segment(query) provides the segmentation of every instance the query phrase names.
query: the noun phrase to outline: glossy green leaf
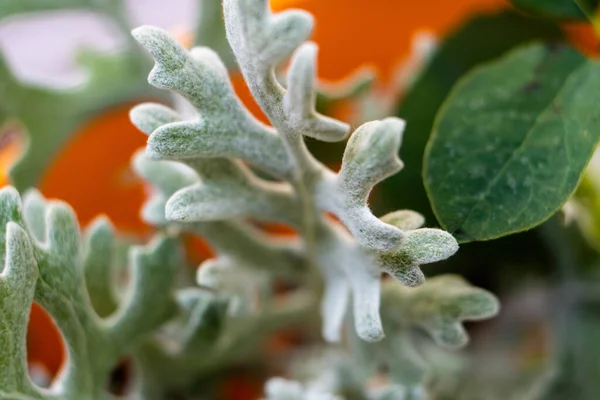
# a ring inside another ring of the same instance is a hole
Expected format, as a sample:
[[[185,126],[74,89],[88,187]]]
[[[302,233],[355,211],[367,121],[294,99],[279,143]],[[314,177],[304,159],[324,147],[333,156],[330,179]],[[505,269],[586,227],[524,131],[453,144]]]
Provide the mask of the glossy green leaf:
[[[598,8],[600,0],[509,0],[513,5],[522,10],[532,14],[550,18],[569,19],[586,19],[586,13],[591,13]]]
[[[439,113],[425,157],[424,174],[425,183],[434,210],[441,224],[461,241],[486,240],[529,229],[545,221],[563,205],[574,191],[588,162],[596,147],[600,132],[600,65],[566,46],[548,45],[531,45],[518,50],[498,61],[477,70],[470,74],[457,85]]]
[[[478,17],[468,22],[442,42],[426,68],[403,98],[396,114],[407,122],[400,155],[405,166],[403,172],[387,179],[379,185],[373,201],[376,209],[387,211],[398,209],[410,209],[422,213],[429,226],[435,226],[435,221],[423,184],[421,175],[424,150],[431,131],[436,113],[452,87],[460,77],[477,65],[497,58],[514,46],[534,40],[559,40],[562,36],[559,28],[552,23],[539,19],[534,19],[511,12],[502,12]]]

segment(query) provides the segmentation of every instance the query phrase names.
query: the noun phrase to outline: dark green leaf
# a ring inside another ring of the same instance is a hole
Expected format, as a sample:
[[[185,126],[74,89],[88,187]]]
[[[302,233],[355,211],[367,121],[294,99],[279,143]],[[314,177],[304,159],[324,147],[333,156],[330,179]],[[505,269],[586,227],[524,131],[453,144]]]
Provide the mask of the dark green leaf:
[[[560,40],[562,36],[560,29],[552,23],[537,19],[530,19],[511,11],[477,17],[449,36],[441,45],[427,67],[403,99],[396,115],[406,120],[407,124],[400,153],[401,158],[405,165],[404,170],[378,185],[373,201],[376,208],[385,212],[398,209],[413,209],[424,215],[428,226],[434,226],[435,222],[423,184],[421,172],[424,149],[430,134],[436,113],[443,101],[454,84],[461,76],[477,65],[495,58],[517,45],[537,39],[550,40]]]
[[[566,201],[574,191],[588,162],[596,147],[600,133],[600,65],[566,46],[552,45],[532,45],[518,50],[498,61],[472,72],[457,85],[439,113],[425,157],[424,170],[425,184],[435,212],[442,225],[462,241],[485,240],[532,228],[552,216]]]
[[[522,10],[535,15],[546,17],[564,19],[586,19],[586,13],[595,14],[595,11],[600,3],[600,0],[510,0],[513,5]]]

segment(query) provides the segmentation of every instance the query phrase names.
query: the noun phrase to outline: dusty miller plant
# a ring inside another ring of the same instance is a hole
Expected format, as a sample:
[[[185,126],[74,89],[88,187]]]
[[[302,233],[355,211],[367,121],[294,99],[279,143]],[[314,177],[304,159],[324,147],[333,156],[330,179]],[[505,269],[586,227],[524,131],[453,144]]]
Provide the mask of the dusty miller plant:
[[[189,393],[198,379],[229,364],[255,358],[259,342],[277,329],[313,319],[315,309],[319,311],[324,341],[335,343],[346,337],[346,355],[332,357],[299,381],[273,377],[265,387],[265,397],[272,400],[331,399],[351,398],[392,399],[425,397],[426,360],[420,355],[414,328],[418,328],[443,347],[460,347],[468,340],[461,321],[487,318],[497,313],[498,303],[490,293],[474,288],[457,276],[441,276],[426,280],[419,266],[448,258],[459,249],[454,237],[439,229],[422,228],[424,218],[411,210],[400,210],[379,218],[372,214],[366,202],[374,185],[403,168],[398,156],[404,128],[402,119],[392,118],[366,123],[350,134],[349,125],[315,112],[316,45],[307,41],[314,23],[307,13],[294,10],[272,15],[265,0],[223,0],[227,39],[252,94],[272,124],[268,127],[252,116],[234,94],[226,67],[215,52],[203,46],[187,51],[161,29],[145,26],[134,30],[133,36],[156,60],[148,81],[157,88],[169,90],[186,99],[198,113],[193,119],[184,119],[165,105],[147,103],[131,110],[132,123],[149,136],[146,149],[135,156],[134,169],[152,185],[152,194],[142,211],[145,220],[157,227],[157,235],[148,245],[131,247],[129,284],[115,280],[114,233],[109,222],[101,218],[82,234],[71,209],[60,202],[47,201],[35,190],[25,195],[22,203],[16,190],[7,187],[0,192],[1,246],[4,265],[0,283],[0,399],[99,399],[112,397],[105,389],[110,371],[123,356],[134,359],[134,377],[129,394],[133,398],[162,399],[173,393]],[[25,336],[29,309],[34,300],[47,310],[64,337],[68,354],[67,366],[49,388],[38,388],[28,377],[25,353]],[[178,271],[184,267],[181,240],[190,233],[202,236],[218,254],[198,267],[197,286],[181,288],[176,282]],[[349,137],[340,171],[334,173],[309,153],[305,140],[342,141]],[[300,235],[292,239],[275,238],[258,229],[252,221],[280,222],[294,228]],[[374,389],[365,383],[387,366],[387,383]],[[280,295],[272,288],[282,278],[295,287]],[[281,66],[290,58],[284,82],[279,81]]]

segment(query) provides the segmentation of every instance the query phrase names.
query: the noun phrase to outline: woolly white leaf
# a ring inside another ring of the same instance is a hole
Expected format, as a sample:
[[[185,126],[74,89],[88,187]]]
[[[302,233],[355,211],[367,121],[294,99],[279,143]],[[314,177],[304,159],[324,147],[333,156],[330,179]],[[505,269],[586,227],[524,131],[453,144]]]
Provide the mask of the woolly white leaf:
[[[181,117],[173,110],[163,105],[154,103],[143,103],[132,108],[129,115],[132,122],[139,130],[147,135],[151,134],[160,126],[175,122],[180,121]]]
[[[169,301],[173,279],[165,279],[165,271],[174,271],[173,266],[165,269],[166,258],[154,257],[163,272],[143,271],[135,276],[145,277],[135,280],[137,289],[115,317],[116,324],[100,320],[99,315],[109,314],[117,306],[112,298],[113,303],[100,304],[95,300],[102,291],[102,295],[112,292],[105,287],[110,284],[109,271],[98,271],[110,267],[111,231],[102,221],[92,228],[89,240],[84,248],[75,215],[69,207],[59,202],[47,202],[40,195],[33,192],[28,196],[27,219],[36,226],[37,238],[16,224],[25,227],[18,195],[11,187],[0,190],[0,219],[6,222],[6,229],[0,237],[6,245],[7,254],[5,269],[0,277],[0,321],[12,315],[25,317],[13,319],[9,325],[18,339],[11,341],[11,346],[0,346],[0,367],[7,359],[12,364],[8,367],[15,375],[0,374],[0,382],[6,377],[7,385],[2,385],[3,390],[8,388],[28,398],[62,398],[105,397],[105,381],[118,359],[131,350],[131,346],[174,314]],[[43,392],[32,386],[26,374],[25,341],[26,317],[34,300],[50,314],[65,340],[68,355],[66,367],[52,385],[51,392]],[[11,286],[11,279],[28,275],[28,288]],[[84,274],[100,281],[90,283],[88,292]],[[23,244],[27,238],[29,256],[25,257]],[[171,258],[177,253],[171,248],[167,252]],[[2,305],[9,305],[12,309],[6,313]],[[43,209],[44,224],[38,220]],[[14,250],[20,254],[17,265]],[[4,350],[13,352],[8,359]],[[10,299],[19,299],[18,307]],[[90,303],[90,298],[97,308],[96,312]],[[42,227],[46,229],[43,235],[39,232]],[[1,331],[0,338],[8,337]],[[106,260],[91,259],[97,256]]]
[[[257,297],[255,294],[258,288],[266,282],[267,278],[265,274],[258,274],[256,270],[254,271],[244,268],[245,264],[233,264],[231,259],[224,257],[215,259],[211,259],[202,263],[198,270],[197,277],[198,284],[204,287],[208,287],[231,296],[228,312],[229,316],[239,315],[257,307]]]
[[[166,124],[155,130],[149,139],[146,151],[150,157],[158,159],[180,160],[193,159],[201,157],[234,157],[243,159],[276,176],[285,175],[289,169],[287,155],[279,137],[268,131],[260,129],[255,130],[224,124],[219,120],[200,118],[196,120]]]
[[[175,240],[162,237],[155,237],[151,243],[144,247],[134,247],[130,253],[130,264],[132,268],[132,283],[128,297],[117,313],[109,320],[109,330],[116,341],[124,343],[130,342],[139,332],[149,333],[163,322],[166,318],[175,312],[175,304],[170,289],[173,285],[178,268],[182,263],[182,254]],[[153,309],[152,315],[145,312],[149,309]]]
[[[221,290],[225,288],[229,280],[227,279],[229,274],[235,274],[236,267],[227,259],[223,258],[216,259],[211,259],[204,262],[201,265],[198,269],[197,276],[197,281],[199,285],[219,290]]]
[[[325,274],[325,285],[323,297],[321,303],[321,316],[323,323],[322,333],[325,340],[329,342],[335,343],[340,341],[340,334],[346,312],[349,299],[351,294],[349,282],[345,279],[341,279],[335,274]]]
[[[177,160],[192,157],[240,157],[278,176],[287,176],[290,167],[285,156],[285,150],[279,137],[269,128],[258,122],[242,105],[235,95],[225,68],[216,53],[207,48],[195,48],[190,54],[163,30],[152,27],[144,26],[133,31],[133,35],[154,57],[156,64],[149,77],[150,83],[157,87],[173,90],[186,98],[200,112],[196,120],[167,124],[150,136],[147,152],[153,157]]]
[[[265,385],[265,390],[268,400],[303,400],[304,387],[299,382],[291,381],[281,378],[270,378]]]
[[[145,208],[157,222],[163,216],[160,209],[166,197],[171,197],[165,204],[166,217],[177,222],[180,229],[201,234],[217,253],[219,258],[204,265],[206,277],[227,285],[232,278],[217,278],[210,274],[247,266],[252,270],[302,272],[313,266],[320,270],[324,281],[324,296],[322,300],[323,334],[328,341],[338,341],[347,305],[351,299],[356,332],[365,341],[379,341],[384,335],[379,310],[382,272],[388,272],[409,286],[419,285],[425,280],[418,265],[445,259],[457,250],[456,241],[449,235],[437,230],[417,230],[424,223],[421,216],[408,210],[395,212],[378,220],[371,212],[366,201],[373,186],[402,168],[398,155],[405,123],[396,117],[369,123],[359,128],[349,140],[340,173],[334,173],[315,160],[306,147],[303,135],[329,141],[342,140],[348,133],[347,125],[319,114],[315,110],[316,93],[315,68],[316,46],[310,43],[302,44],[312,30],[312,19],[304,12],[293,10],[272,14],[266,0],[223,0],[227,38],[250,90],[275,129],[265,127],[250,116],[233,93],[225,68],[214,52],[201,48],[186,52],[163,32],[152,28],[144,28],[133,33],[155,58],[156,64],[149,78],[151,83],[184,95],[199,112],[192,121],[173,121],[156,126],[161,120],[153,114],[166,113],[155,108],[145,117],[134,116],[143,130],[152,130],[147,151],[150,157],[182,161],[194,170],[199,179],[168,195],[162,189]],[[242,221],[245,217],[286,223],[302,233],[303,242],[272,245],[269,240]],[[272,182],[260,179],[239,160],[245,161],[287,182]],[[285,88],[276,80],[276,68],[293,54]],[[338,224],[321,217],[324,212],[334,213],[349,230],[351,235]]]
[[[317,252],[325,282],[325,296],[322,304],[323,320],[323,330],[325,338],[330,341],[339,341],[339,333],[349,296],[351,295],[353,312],[356,330],[359,336],[366,341],[377,341],[383,338],[383,329],[379,315],[380,289],[380,272],[375,266],[375,260],[373,256],[363,251],[360,247],[356,246],[343,230],[338,227],[329,235],[321,237],[317,245]]]
[[[34,295],[38,273],[37,265],[33,253],[29,238],[23,229],[13,222],[9,222],[6,226],[6,233],[4,269],[0,275],[0,371],[0,392],[18,392],[33,395],[35,391],[28,378],[25,340],[30,308]]]
[[[334,119],[318,114],[315,110],[316,93],[314,88],[315,74],[315,67],[317,47],[312,43],[305,43],[294,53],[287,77],[288,84],[283,103],[286,114],[287,129],[324,141],[333,142],[345,139],[349,132],[349,126]]]
[[[468,338],[462,325],[462,321],[478,320],[488,318],[497,314],[498,310],[498,300],[489,292],[471,286],[460,277],[452,275],[444,275],[429,279],[424,285],[417,288],[407,288],[390,281],[384,288],[384,311],[387,317],[396,319],[407,325],[416,325],[426,330],[438,344],[447,347],[460,347],[467,343]]]
[[[118,308],[118,299],[114,289],[113,278],[113,267],[116,243],[114,229],[109,220],[103,217],[100,217],[93,221],[90,226],[86,229],[85,238],[85,246],[83,265],[85,277],[86,285],[94,310],[102,317],[106,317]]]
[[[382,263],[383,271],[385,272],[400,282],[407,286],[411,287],[415,287],[420,285],[425,282],[425,277],[419,266],[415,265],[408,265],[396,262],[389,262],[386,260]]]
[[[424,217],[420,214],[414,211],[410,210],[399,210],[385,215],[380,218],[382,222],[389,224],[398,228],[404,231],[414,230],[420,228],[424,225],[425,221]]]
[[[401,245],[395,250],[391,252],[380,254],[379,259],[383,270],[401,282],[410,287],[417,286],[423,283],[425,278],[418,265],[431,263],[443,260],[454,254],[458,249],[458,244],[452,235],[444,231],[436,229],[423,228],[421,229],[406,231]]]
[[[242,70],[250,83],[256,80],[249,77],[257,73],[266,76],[274,66],[288,58],[297,47],[307,39],[312,29],[313,21],[312,16],[304,11],[296,10],[290,10],[273,15],[269,9],[267,0],[227,0],[223,1],[227,37]]]
[[[350,138],[345,151],[341,170],[338,176],[331,175],[321,183],[317,191],[317,200],[322,207],[338,216],[359,242],[368,249],[382,251],[389,251],[398,246],[403,236],[403,232],[394,226],[384,223],[372,214],[367,204],[368,196],[374,185],[399,170],[402,165],[397,155],[400,146],[401,136],[404,129],[404,122],[396,118],[389,118],[382,121],[370,122],[357,129]]]
[[[155,161],[148,158],[142,150],[135,154],[133,161],[133,167],[137,174],[146,179],[155,187],[151,197],[144,205],[142,209],[142,217],[146,222],[157,225],[165,225],[168,221],[165,215],[165,208],[168,198],[178,190],[184,187],[197,183],[199,180],[197,173],[187,166],[180,163],[169,161]]]
[[[341,400],[341,397],[336,395],[311,386],[306,387],[298,382],[276,377],[268,380],[265,386],[266,400]]]
[[[189,226],[192,231],[203,236],[221,257],[226,257],[233,265],[243,266],[260,271],[269,271],[273,274],[290,275],[294,276],[306,271],[306,261],[297,243],[289,240],[276,240],[246,223],[239,221],[228,221],[226,222],[200,222]]]
[[[342,190],[350,197],[349,201],[360,203],[366,202],[367,196],[374,185],[397,172],[402,168],[402,163],[398,157],[402,136],[405,126],[405,122],[397,118],[387,118],[381,121],[375,121],[364,124],[355,131],[348,142],[344,156],[339,176],[339,184]]]
[[[242,182],[233,179],[223,180],[211,182],[204,182],[182,189],[174,194],[168,201],[166,205],[166,215],[168,219],[178,221],[213,221],[247,216],[259,219],[282,222],[298,228],[300,218],[295,211],[298,207],[287,187],[281,185],[264,182]]]
[[[402,244],[396,253],[405,255],[408,257],[407,261],[416,264],[425,264],[432,263],[446,259],[455,253],[458,249],[458,244],[452,235],[447,232],[437,229],[424,228],[407,232]]]
[[[25,222],[22,216],[22,206],[18,192],[12,187],[6,186],[0,189],[0,260],[4,260],[6,253],[6,230],[1,228],[7,227],[8,222],[16,222],[20,227],[25,227]]]
[[[142,150],[134,155],[133,162],[133,167],[138,174],[149,181],[154,186],[159,189],[161,193],[168,197],[183,187],[195,184],[200,180],[196,172],[187,166],[180,163],[168,161],[157,161],[149,159]]]
[[[235,102],[231,94],[231,88],[229,82],[223,82],[222,66],[215,66],[214,60],[212,56],[208,62],[200,62],[196,59],[192,59],[186,50],[163,30],[155,27],[143,26],[132,31],[133,36],[156,59],[156,64],[149,77],[149,82],[156,87],[173,90],[188,99],[196,108],[210,112],[218,111],[221,102],[227,100]]]
[[[23,195],[23,214],[29,230],[34,237],[41,242],[45,241],[46,228],[45,221],[45,216],[46,206],[43,198],[40,192],[35,189],[30,189]]]

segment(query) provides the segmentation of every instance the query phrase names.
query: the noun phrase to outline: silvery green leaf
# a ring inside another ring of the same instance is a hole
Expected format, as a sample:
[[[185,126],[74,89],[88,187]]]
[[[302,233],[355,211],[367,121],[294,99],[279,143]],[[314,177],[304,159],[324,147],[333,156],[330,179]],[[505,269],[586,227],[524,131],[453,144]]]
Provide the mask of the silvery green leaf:
[[[321,140],[331,142],[339,141],[346,138],[350,129],[348,125],[331,118],[318,114],[315,109],[316,94],[315,87],[315,69],[317,46],[311,43],[304,43],[293,55],[287,77],[287,89],[283,101],[286,118],[287,129]]]
[[[149,334],[174,314],[175,302],[171,292],[174,283],[177,270],[182,265],[183,255],[178,243],[173,239],[157,236],[146,247],[134,247],[130,254],[130,264],[132,268],[132,275],[130,293],[127,300],[110,320],[109,329],[114,339],[121,343],[131,343],[132,339],[141,334]],[[148,309],[154,310],[151,314],[147,313]]]
[[[364,124],[353,133],[349,140],[345,151],[339,178],[341,188],[352,198],[348,201],[365,202],[369,193],[373,186],[401,169],[403,164],[398,157],[402,136],[406,123],[401,119],[389,117],[381,121],[375,121]]]
[[[437,262],[446,259],[455,253],[458,249],[458,244],[452,235],[442,230],[426,228],[406,231],[403,240],[398,248],[390,252],[379,254],[379,261],[383,270],[401,282],[408,286],[417,286],[423,283],[425,279],[419,267],[420,265]]]
[[[312,29],[313,21],[312,16],[304,11],[296,10],[290,10],[273,15],[269,9],[268,0],[225,0],[223,3],[227,37],[231,47],[243,72],[253,79],[256,73],[266,75],[275,66],[289,57],[296,48],[307,39]]]
[[[175,111],[168,107],[161,104],[153,103],[143,103],[132,108],[130,112],[130,118],[132,122],[139,130],[147,135],[151,135],[156,129],[163,125],[176,122],[181,120],[180,116]]]
[[[380,270],[377,269],[374,257],[352,242],[350,237],[338,227],[331,235],[321,237],[317,246],[318,261],[321,266],[325,285],[325,292],[321,308],[323,320],[323,335],[329,341],[335,342],[339,340],[339,334],[348,302],[351,297],[355,326],[358,336],[367,341],[378,341],[384,337],[383,329],[379,314],[380,294]]]
[[[372,343],[385,337],[380,312],[381,272],[388,272],[407,285],[415,286],[425,281],[419,265],[446,259],[459,248],[452,236],[439,230],[421,229],[424,217],[405,209],[377,219],[368,208],[368,197],[374,186],[402,168],[398,155],[405,122],[393,117],[360,126],[350,138],[339,175],[328,170],[311,155],[304,142],[304,136],[330,141],[342,140],[348,133],[348,125],[317,113],[315,103],[319,85],[316,81],[316,45],[305,42],[312,28],[312,18],[303,11],[290,10],[273,15],[266,0],[224,0],[223,5],[226,32],[231,48],[252,95],[268,117],[273,128],[265,126],[252,117],[233,93],[226,69],[216,53],[205,48],[195,48],[188,52],[158,28],[144,27],[134,31],[134,36],[153,56],[156,62],[148,80],[154,85],[171,90],[185,97],[198,113],[183,122],[162,106],[150,105],[132,110],[132,118],[141,129],[150,134],[146,154],[150,158],[183,162],[196,173],[191,179],[168,178],[177,168],[161,164],[137,167],[157,189],[144,211],[146,218],[159,224],[176,227],[178,232],[192,232],[203,237],[217,255],[215,259],[203,263],[198,276],[202,286],[226,292],[240,283],[235,271],[300,277],[323,278],[324,288],[321,309],[324,337],[329,341],[337,341],[350,301],[356,331],[361,339]],[[283,222],[300,233],[298,239],[276,242],[243,220],[247,219]],[[277,69],[291,56],[285,87],[277,81]],[[341,219],[342,225],[323,216],[328,211]],[[260,178],[250,168],[262,169],[270,177]],[[267,312],[267,300],[264,310],[257,310],[257,316]],[[241,285],[240,293],[252,285]],[[309,275],[314,269],[320,276]]]
[[[367,204],[368,196],[374,185],[399,170],[402,165],[397,155],[404,126],[404,122],[396,118],[389,118],[380,122],[370,122],[357,129],[350,138],[347,145],[340,173],[336,176],[331,176],[322,183],[317,193],[317,200],[321,206],[337,215],[354,236],[362,245],[371,250],[388,251],[398,246],[403,236],[403,232],[395,226],[383,222],[372,214]]]
[[[226,288],[230,282],[232,276],[236,274],[237,269],[228,259],[220,258],[218,259],[213,259],[203,262],[199,268],[197,274],[197,281],[199,285],[217,290],[222,290]]]
[[[228,296],[197,290],[195,293],[196,300],[189,312],[189,317],[184,328],[182,333],[184,346],[182,351],[196,353],[204,353],[213,348],[220,338],[227,321],[227,312],[230,307],[231,300]]]
[[[175,91],[187,99],[198,109],[213,113],[218,110],[221,101],[232,101],[231,86],[227,81],[223,82],[223,72],[224,66],[215,64],[213,59],[206,63],[197,62],[198,60],[192,58],[186,50],[166,32],[158,27],[143,26],[135,29],[132,33],[134,37],[155,59],[156,63],[148,78],[150,83],[156,87]]]
[[[141,212],[141,216],[144,221],[149,224],[159,227],[168,225],[170,221],[166,218],[165,213],[165,207],[167,199],[160,194],[156,194],[145,202],[142,208]]]
[[[244,182],[236,179],[223,179],[215,181],[203,182],[181,189],[170,198],[166,205],[166,215],[169,220],[185,222],[190,221],[211,221],[235,218],[247,216],[259,219],[283,222],[298,227],[300,218],[295,211],[299,208],[288,187],[277,184],[250,178]]]
[[[288,172],[289,167],[286,153],[280,138],[268,130],[229,124],[225,124],[218,120],[210,119],[200,116],[197,120],[170,123],[157,128],[150,137],[148,142],[147,153],[150,157],[158,159],[179,160],[193,159],[203,157],[234,157],[242,159],[276,176],[285,176]]]
[[[0,364],[8,360],[11,375],[1,374],[6,380],[0,391],[8,388],[23,398],[51,399],[60,398],[103,398],[107,396],[105,382],[118,360],[132,350],[133,346],[173,315],[171,292],[174,274],[180,263],[174,248],[162,246],[162,256],[149,250],[152,263],[140,261],[133,279],[135,288],[116,314],[108,320],[101,319],[117,307],[117,299],[112,297],[110,270],[112,262],[113,237],[108,222],[100,220],[87,232],[88,241],[83,243],[76,217],[71,208],[60,202],[46,201],[39,193],[29,192],[26,210],[21,207],[19,196],[12,187],[0,189],[0,219],[6,223],[0,237],[6,248],[6,262],[0,278],[0,321],[10,317],[11,335],[15,334],[10,346],[0,347]],[[68,353],[66,366],[53,383],[49,392],[42,392],[31,384],[26,374],[25,337],[28,313],[33,300],[49,313],[64,339]],[[25,229],[24,219],[31,221],[28,225],[35,226],[36,237]],[[43,210],[44,224],[38,222]],[[9,311],[3,310],[5,304],[11,306]],[[12,353],[7,358],[5,349]],[[97,301],[101,295],[103,303]]]
[[[94,309],[99,316],[106,317],[113,313],[118,308],[118,299],[115,291],[114,280],[114,268],[116,244],[114,229],[109,220],[103,217],[99,217],[92,222],[90,226],[86,229],[85,238],[83,267],[85,276],[86,286]]]
[[[44,199],[39,191],[35,189],[30,189],[23,195],[23,214],[30,232],[35,238],[41,242],[45,242],[46,226],[45,217],[46,205]]]
[[[324,339],[329,342],[333,343],[340,342],[341,328],[343,324],[351,294],[351,290],[349,282],[346,279],[340,278],[334,271],[331,273],[324,272],[325,278],[325,286],[322,300],[321,301],[321,317],[323,322],[322,333]]]
[[[289,380],[282,378],[276,377],[268,380],[265,387],[266,400],[341,400],[341,397],[318,388],[308,385],[304,385],[298,382]]]
[[[267,400],[303,400],[304,387],[299,382],[291,381],[281,378],[271,378],[266,382],[265,389]]]
[[[442,230],[427,228],[419,229],[407,232],[400,246],[395,252],[398,256],[407,257],[407,262],[417,264],[425,264],[437,262],[446,259],[455,253],[458,249],[458,243],[451,234]]]
[[[488,318],[495,315],[498,311],[498,300],[490,293],[482,289],[472,287],[460,277],[452,275],[442,275],[430,279],[420,287],[414,288],[409,288],[390,281],[385,287],[383,296],[384,300],[383,312],[386,316],[400,321],[406,325],[416,325],[427,331],[438,344],[448,347],[459,347],[465,345],[468,339],[462,324],[463,321],[472,321]]]
[[[299,139],[305,135],[328,141],[339,141],[347,136],[349,129],[348,125],[316,113],[315,66],[316,46],[310,43],[302,44],[309,36],[313,23],[311,15],[299,10],[289,10],[275,14],[270,11],[267,2],[263,0],[230,0],[223,2],[227,36],[238,63],[252,94],[273,125],[279,129],[284,136],[288,149],[299,155],[315,167],[316,163]],[[296,48],[287,76],[287,92],[276,79],[275,68],[292,54]]]
[[[221,221],[217,222],[200,222],[188,225],[187,229],[201,235],[215,250],[221,256],[230,259],[232,264],[245,266],[260,271],[269,271],[273,274],[280,274],[284,276],[295,276],[306,271],[306,258],[296,241],[283,239],[278,240],[265,234],[247,223],[240,221]]]
[[[143,152],[139,152],[134,156],[133,164],[135,171],[142,177],[146,179],[166,197],[170,196],[182,188],[197,183],[199,180],[197,173],[187,166],[177,162],[149,159]]]
[[[133,163],[133,167],[137,174],[144,178],[153,185],[152,194],[150,198],[144,205],[142,209],[142,217],[146,222],[157,225],[164,225],[168,223],[165,213],[165,208],[168,198],[181,188],[192,185],[198,182],[199,178],[196,172],[184,164],[170,161],[159,161],[149,159],[142,150],[134,156]]]
[[[14,222],[8,222],[2,230],[6,229],[4,246],[6,256],[0,278],[0,371],[0,394],[20,393],[34,395],[35,391],[29,380],[27,366],[25,339],[30,308],[34,298],[36,283],[39,275],[30,240],[26,232]]]
[[[392,212],[385,215],[380,218],[382,222],[389,224],[398,228],[404,231],[408,231],[413,230],[420,228],[424,225],[425,221],[424,217],[420,214],[414,211],[410,210],[397,210],[399,211]]]
[[[286,184],[267,181],[259,178],[248,168],[243,164],[237,161],[221,158],[192,160],[187,163],[200,174],[201,180],[198,184],[186,187],[173,194],[167,203],[165,211],[168,219],[181,222],[222,220],[229,218],[246,216],[261,219],[279,221],[295,227],[300,227],[300,218],[296,201],[292,195],[290,186]]]
[[[268,274],[260,273],[256,270],[248,269],[249,264],[241,262],[242,260],[236,259],[235,256],[223,255],[223,256],[206,260],[199,267],[197,271],[196,280],[201,287],[208,288],[214,290],[232,293],[243,291],[242,286],[251,286],[251,280],[261,280]]]
[[[6,186],[0,189],[0,260],[4,260],[6,253],[6,232],[5,228],[9,222],[16,222],[20,227],[25,227],[25,222],[22,216],[22,206],[18,192],[12,187]]]
[[[156,158],[179,159],[202,156],[217,157],[240,157],[276,175],[286,175],[289,171],[284,149],[280,139],[272,130],[258,122],[242,105],[234,93],[225,68],[217,54],[207,48],[196,48],[189,53],[164,31],[157,28],[145,26],[134,30],[133,35],[155,58],[156,64],[149,77],[150,83],[160,88],[173,90],[186,98],[200,113],[194,121],[176,122],[159,127],[149,140],[148,153]]]
[[[231,297],[228,312],[230,316],[238,315],[252,311],[256,311],[258,304],[258,298],[257,294],[262,286],[265,286],[269,281],[268,277],[264,272],[260,273],[255,269],[250,269],[247,265],[242,263],[234,264],[233,260],[227,257],[207,260],[200,265],[197,275],[197,282],[201,287],[210,288]]]

